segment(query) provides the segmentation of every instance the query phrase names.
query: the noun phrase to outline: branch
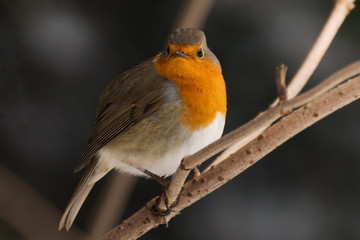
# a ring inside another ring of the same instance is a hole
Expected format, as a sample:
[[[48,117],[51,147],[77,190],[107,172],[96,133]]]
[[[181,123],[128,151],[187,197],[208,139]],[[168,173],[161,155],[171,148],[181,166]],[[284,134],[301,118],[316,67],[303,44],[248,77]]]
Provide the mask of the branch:
[[[295,135],[333,112],[354,101],[360,97],[360,62],[357,62],[336,73],[325,81],[330,85],[335,82],[339,85],[329,91],[327,85],[320,84],[315,88],[289,101],[285,102],[281,105],[271,108],[250,122],[244,126],[256,126],[256,119],[281,117],[284,109],[298,109],[290,113],[265,131],[258,137],[233,154],[217,165],[205,172],[195,179],[189,181],[183,186],[183,190],[177,206],[173,208],[173,212],[164,217],[158,216],[153,213],[157,198],[153,199],[145,206],[128,219],[105,235],[102,240],[129,239],[136,239],[151,229],[157,227],[158,225],[167,223],[182,210],[207,195],[227,182],[245,170],[270,152]],[[193,155],[184,160],[182,170],[176,172],[187,172],[186,167],[196,166],[199,161],[207,157],[229,145],[241,135],[241,131],[246,131],[246,128],[240,127],[240,128],[226,135],[219,140]],[[317,97],[310,98],[311,92]],[[304,105],[299,108],[300,104]],[[173,187],[170,185],[169,190]]]
[[[335,3],[333,9],[316,41],[305,59],[297,72],[291,81],[286,91],[286,95],[287,99],[292,99],[300,92],[307,82],[317,67],[331,43],[339,29],[344,20],[348,15],[351,10],[355,7],[354,2],[356,0],[335,0]],[[265,129],[272,123],[270,122],[267,126],[265,125],[258,129],[258,131],[254,132],[245,139],[238,142],[227,149],[218,157],[215,160],[210,166],[217,164],[223,160],[231,154],[242,147],[261,133]],[[280,102],[278,98],[270,105],[273,107]]]
[[[191,156],[185,158],[182,164],[175,173],[168,189],[168,200],[170,205],[175,202],[189,173],[188,170],[193,168],[218,153],[231,146],[234,151],[225,155],[224,159],[240,148],[258,136],[274,122],[279,119],[283,115],[309,102],[333,88],[344,80],[356,75],[360,72],[360,62],[355,62],[332,75],[317,86],[305,93],[293,99],[271,108],[260,114],[255,118],[232,132],[227,134],[218,140]],[[166,210],[166,205],[161,204],[159,209]],[[233,146],[240,147],[235,149]],[[210,168],[215,165],[217,164],[212,164]]]
[[[319,64],[326,52],[338,31],[343,22],[350,12],[355,6],[354,4],[355,0],[335,0],[335,4],[333,9],[329,17],[316,41],[299,69],[291,81],[288,87],[288,98],[290,99],[296,96],[300,92],[307,82]]]

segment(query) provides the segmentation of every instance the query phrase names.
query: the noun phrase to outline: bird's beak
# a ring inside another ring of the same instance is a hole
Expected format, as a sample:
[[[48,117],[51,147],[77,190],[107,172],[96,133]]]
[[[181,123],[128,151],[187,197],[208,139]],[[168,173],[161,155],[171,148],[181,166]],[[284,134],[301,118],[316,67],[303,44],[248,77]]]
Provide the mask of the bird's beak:
[[[189,56],[185,54],[182,50],[177,50],[174,55],[177,57],[180,57],[185,58],[189,57]]]

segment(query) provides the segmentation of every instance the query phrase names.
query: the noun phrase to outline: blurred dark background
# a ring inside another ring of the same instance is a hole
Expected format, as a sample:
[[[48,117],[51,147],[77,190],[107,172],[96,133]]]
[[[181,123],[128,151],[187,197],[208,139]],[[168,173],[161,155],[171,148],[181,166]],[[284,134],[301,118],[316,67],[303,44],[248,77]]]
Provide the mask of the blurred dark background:
[[[0,2],[0,133],[1,165],[9,170],[52,204],[59,218],[76,186],[81,174],[73,174],[73,168],[82,151],[93,123],[98,98],[103,88],[117,75],[162,50],[184,1],[149,1],[145,0],[125,1],[24,0],[12,1]],[[360,124],[360,102],[355,102],[311,127],[289,141],[252,167],[215,192],[184,211],[169,223],[168,229],[163,226],[151,231],[140,239],[268,239],[360,239]],[[316,38],[332,8],[334,1],[258,0],[220,0],[215,2],[203,28],[207,36],[208,44],[221,62],[228,92],[228,114],[225,132],[229,132],[254,117],[268,106],[276,96],[274,81],[274,68],[281,63],[289,65],[288,78],[292,77]],[[360,9],[355,9],[346,20],[309,84],[314,85],[342,67],[360,58]],[[155,181],[138,179],[123,217],[128,217],[153,197],[161,193],[161,187]],[[95,186],[74,224],[87,233],[92,210],[104,184],[105,180]],[[28,239],[3,216],[0,220],[0,239]],[[17,206],[0,206],[9,211],[16,211]],[[33,231],[43,231],[41,225]],[[32,218],[24,213],[24,219]],[[25,193],[20,198],[28,198]]]

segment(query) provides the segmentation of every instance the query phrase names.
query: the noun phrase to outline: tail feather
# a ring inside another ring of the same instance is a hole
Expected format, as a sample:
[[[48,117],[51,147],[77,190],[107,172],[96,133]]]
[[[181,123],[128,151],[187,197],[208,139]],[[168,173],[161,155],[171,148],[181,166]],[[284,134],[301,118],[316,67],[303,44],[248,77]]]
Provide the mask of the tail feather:
[[[98,166],[98,159],[93,159],[87,167],[85,172],[80,181],[72,197],[68,204],[62,217],[59,224],[58,229],[61,230],[64,226],[68,232],[78,213],[86,198],[96,182],[96,181],[100,179],[112,169],[105,168],[101,168],[102,165]]]
[[[61,230],[64,226],[68,232],[73,223],[80,209],[89,193],[94,185],[95,184],[91,184],[87,185],[83,186],[77,197],[69,203],[60,221],[58,229]]]

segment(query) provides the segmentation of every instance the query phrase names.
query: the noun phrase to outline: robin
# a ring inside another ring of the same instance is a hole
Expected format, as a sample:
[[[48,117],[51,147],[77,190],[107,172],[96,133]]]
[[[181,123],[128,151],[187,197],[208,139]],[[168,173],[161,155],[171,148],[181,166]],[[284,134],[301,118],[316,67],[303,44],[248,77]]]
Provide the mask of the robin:
[[[226,113],[226,90],[221,68],[219,61],[207,46],[205,35],[201,30],[189,29],[176,29],[170,34],[167,49],[159,54],[123,73],[113,80],[105,89],[101,95],[96,113],[96,120],[83,153],[75,168],[75,173],[86,167],[84,174],[64,212],[59,225],[59,231],[64,227],[69,230],[79,210],[95,183],[103,177],[112,169],[136,175],[148,176],[161,178],[172,175],[179,165],[183,157],[194,153],[216,140],[222,135]]]

